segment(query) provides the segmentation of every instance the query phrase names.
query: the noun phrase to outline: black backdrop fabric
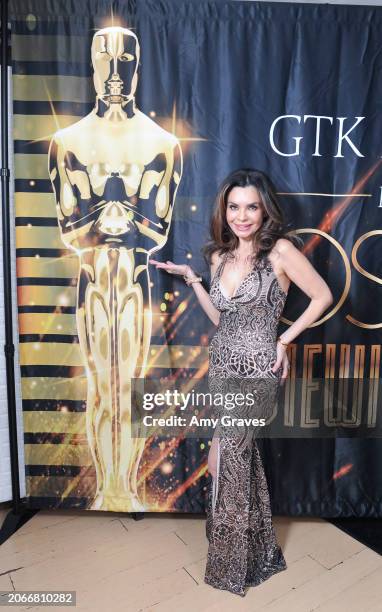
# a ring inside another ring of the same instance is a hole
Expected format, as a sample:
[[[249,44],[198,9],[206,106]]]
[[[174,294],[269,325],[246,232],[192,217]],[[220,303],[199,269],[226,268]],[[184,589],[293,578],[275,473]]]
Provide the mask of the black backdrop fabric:
[[[88,80],[89,95],[79,101],[70,90],[52,103],[58,116],[85,116],[94,106],[91,79],[90,45],[94,30],[113,24],[133,29],[140,40],[141,54],[136,101],[140,110],[174,131],[180,139],[184,158],[183,176],[177,196],[169,239],[159,255],[162,261],[190,262],[209,281],[208,269],[200,251],[208,236],[209,220],[218,184],[231,169],[254,166],[267,172],[275,183],[287,221],[302,233],[309,258],[330,285],[335,301],[326,320],[302,333],[295,341],[296,375],[302,377],[310,349],[317,350],[314,365],[316,376],[325,376],[328,354],[332,355],[336,376],[348,355],[349,377],[379,377],[381,330],[381,241],[382,71],[382,8],[368,7],[206,0],[150,0],[110,2],[95,1],[11,0],[13,72],[16,77],[81,76]],[[373,429],[369,437],[326,439],[262,439],[261,448],[275,514],[296,515],[382,517],[381,443]],[[154,333],[152,343],[204,347],[215,330],[182,281],[158,274],[152,291],[153,303],[159,305],[164,291],[175,290],[190,302],[170,337],[163,330]],[[32,187],[23,169],[24,158],[47,155],[48,135],[39,139],[15,132],[16,195],[52,192],[49,178],[41,174]],[[18,80],[13,94],[16,128],[30,117],[49,116],[51,105],[45,94],[31,96]],[[177,448],[177,484],[206,460],[205,448],[188,439]],[[173,511],[198,512],[205,508],[205,481],[202,477],[175,499]],[[295,320],[309,299],[293,286],[284,313],[286,320]],[[21,370],[24,379],[37,375],[27,361]],[[36,495],[36,504],[56,505],[53,498]],[[33,465],[26,465],[26,475],[42,477]],[[20,271],[18,285],[34,285]],[[43,443],[26,432],[26,445]],[[31,338],[20,330],[20,346]],[[158,477],[155,487],[165,489],[165,479]],[[29,400],[24,397],[24,411],[34,410]],[[28,256],[18,242],[19,256]],[[82,504],[73,498],[66,506]],[[280,332],[289,326],[283,321]],[[177,301],[168,308],[176,310]]]

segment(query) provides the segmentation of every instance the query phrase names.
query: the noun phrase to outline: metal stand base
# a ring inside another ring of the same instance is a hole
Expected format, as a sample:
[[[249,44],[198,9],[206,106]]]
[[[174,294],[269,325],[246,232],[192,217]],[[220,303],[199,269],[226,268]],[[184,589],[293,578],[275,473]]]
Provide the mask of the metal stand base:
[[[133,512],[130,514],[132,518],[136,521],[144,519],[144,514],[143,512],[141,513]]]
[[[16,514],[14,510],[15,509],[11,509],[6,516],[2,525],[0,529],[0,545],[4,543],[8,539],[21,527],[33,517],[39,510],[37,509],[29,509],[21,505],[20,511]]]

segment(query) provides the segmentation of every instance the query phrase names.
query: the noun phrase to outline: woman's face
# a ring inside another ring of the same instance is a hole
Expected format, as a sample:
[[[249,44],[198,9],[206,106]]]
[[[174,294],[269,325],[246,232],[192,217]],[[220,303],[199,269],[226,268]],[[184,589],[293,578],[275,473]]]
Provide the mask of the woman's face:
[[[264,216],[264,210],[258,190],[252,186],[236,187],[231,189],[227,198],[226,218],[229,226],[233,232],[238,238],[247,239],[251,239],[254,234],[262,225]]]

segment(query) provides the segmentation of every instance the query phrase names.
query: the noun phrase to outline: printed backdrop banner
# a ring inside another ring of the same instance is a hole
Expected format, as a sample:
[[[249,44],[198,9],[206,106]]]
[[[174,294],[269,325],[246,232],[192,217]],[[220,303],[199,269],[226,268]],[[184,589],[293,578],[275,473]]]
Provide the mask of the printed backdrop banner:
[[[307,381],[312,377],[379,383],[382,316],[381,272],[382,160],[382,8],[207,0],[141,0],[137,1],[11,0],[18,310],[28,503],[33,507],[67,507],[122,511],[203,512],[206,500],[208,440],[178,436],[133,437],[131,428],[132,378],[192,375],[203,378],[208,368],[208,345],[215,329],[182,279],[161,272],[148,262],[148,253],[159,259],[191,264],[209,286],[209,271],[200,251],[209,233],[209,221],[218,185],[228,172],[241,167],[256,167],[271,175],[288,222],[304,240],[304,252],[331,287],[335,301],[318,322],[301,334],[290,347],[291,374],[283,424],[306,431],[306,436],[263,438],[261,448],[275,513],[295,515],[382,517],[381,446],[378,431],[378,385],[358,398],[356,419],[348,416],[349,436],[315,438],[305,404],[293,403],[293,379]],[[285,331],[310,301],[296,285],[291,288],[279,330]],[[367,426],[357,435],[358,415]]]

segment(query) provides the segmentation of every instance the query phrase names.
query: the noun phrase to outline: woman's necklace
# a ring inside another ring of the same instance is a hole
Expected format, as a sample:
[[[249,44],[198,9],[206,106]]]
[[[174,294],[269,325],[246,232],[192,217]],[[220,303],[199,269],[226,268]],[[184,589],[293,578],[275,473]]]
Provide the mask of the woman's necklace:
[[[242,262],[246,265],[248,265],[252,260],[254,256],[254,254],[248,254],[244,256],[243,256],[238,253],[234,253],[233,256],[233,260],[235,264],[241,263]]]
[[[231,264],[234,270],[237,272],[240,270],[241,274],[245,278],[253,268],[255,260],[255,253],[253,252],[245,255],[241,254],[236,251],[230,253],[231,259]]]
[[[232,252],[233,261],[234,265],[242,263],[245,265],[244,266],[252,265],[254,261],[256,256],[256,252],[249,253],[246,255],[242,255],[236,251]]]

